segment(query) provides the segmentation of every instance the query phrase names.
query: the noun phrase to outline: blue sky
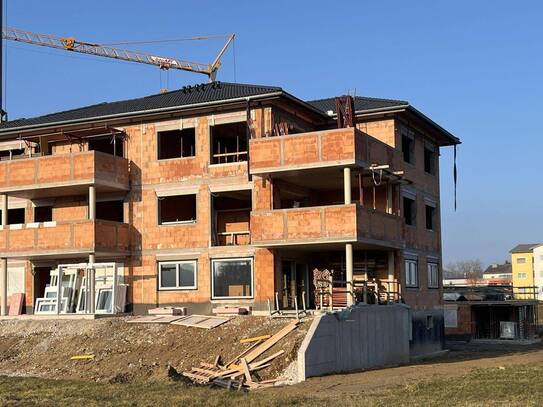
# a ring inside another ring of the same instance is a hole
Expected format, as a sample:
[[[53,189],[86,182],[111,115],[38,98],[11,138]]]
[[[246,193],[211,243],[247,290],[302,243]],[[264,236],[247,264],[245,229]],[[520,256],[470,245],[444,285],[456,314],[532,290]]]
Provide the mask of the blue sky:
[[[454,213],[452,193],[452,149],[443,149],[441,157],[442,221],[444,262],[478,258],[487,263],[508,259],[508,250],[518,243],[543,241],[541,162],[543,157],[543,140],[540,119],[543,108],[543,41],[543,3],[527,1],[378,1],[237,1],[109,0],[77,1],[7,0],[8,25],[39,32],[50,33],[99,43],[170,38],[236,32],[235,55],[231,48],[224,58],[219,80],[280,86],[303,99],[327,97],[355,90],[360,95],[407,100],[463,140],[459,152],[458,210]],[[153,67],[106,60],[9,42],[7,65],[7,109],[11,118],[28,117],[78,106],[151,94],[167,84],[169,89],[203,81],[205,77],[181,72],[162,73]],[[222,44],[219,39],[207,42],[142,45],[124,47],[205,62],[210,61]]]

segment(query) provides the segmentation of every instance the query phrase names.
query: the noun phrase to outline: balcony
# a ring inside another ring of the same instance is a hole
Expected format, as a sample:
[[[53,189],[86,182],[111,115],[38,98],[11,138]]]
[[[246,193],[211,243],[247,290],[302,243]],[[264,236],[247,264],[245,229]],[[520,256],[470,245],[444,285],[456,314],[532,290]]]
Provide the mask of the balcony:
[[[366,209],[355,204],[348,205],[333,205],[313,207],[257,211],[251,212],[251,243],[258,246],[286,246],[300,244],[344,242],[360,242],[397,247],[401,247],[401,221],[397,216]]]
[[[380,141],[353,128],[345,128],[255,139],[250,140],[250,174],[261,174],[313,168],[340,167],[375,163],[382,164],[395,164],[396,169],[401,162],[398,151]]]
[[[0,162],[0,193],[5,193],[14,196],[31,199],[43,197],[74,195],[85,193],[88,186],[93,185],[101,192],[124,190],[129,190],[128,160],[98,151],[84,152],[24,158]]]
[[[82,220],[78,221],[34,223],[19,225],[12,225],[0,230],[0,257],[19,258],[40,258],[51,256],[58,258],[74,257],[91,253],[102,255],[125,255],[129,249],[129,228],[128,224],[102,220]]]

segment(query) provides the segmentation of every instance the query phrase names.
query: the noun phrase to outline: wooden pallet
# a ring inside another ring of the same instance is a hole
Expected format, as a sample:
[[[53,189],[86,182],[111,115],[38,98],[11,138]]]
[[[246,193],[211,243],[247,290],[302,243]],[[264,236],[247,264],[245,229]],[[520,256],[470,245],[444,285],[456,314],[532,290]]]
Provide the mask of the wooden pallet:
[[[255,360],[295,329],[297,328],[299,321],[294,321],[287,325],[269,338],[268,335],[254,338],[255,341],[240,354],[230,361],[225,364],[221,364],[221,359],[218,355],[213,364],[209,363],[201,362],[199,367],[193,367],[190,371],[182,372],[183,376],[187,377],[197,384],[211,384],[230,389],[235,388],[239,389],[243,386],[253,389],[268,387],[273,386],[275,382],[283,379],[279,378],[260,382],[253,380],[252,373],[270,366],[273,360],[284,353],[283,349],[258,361]]]
[[[178,325],[192,327],[207,329],[212,329],[225,323],[231,319],[229,318],[212,316],[200,315],[191,315],[189,316],[182,317],[172,322],[172,325]]]

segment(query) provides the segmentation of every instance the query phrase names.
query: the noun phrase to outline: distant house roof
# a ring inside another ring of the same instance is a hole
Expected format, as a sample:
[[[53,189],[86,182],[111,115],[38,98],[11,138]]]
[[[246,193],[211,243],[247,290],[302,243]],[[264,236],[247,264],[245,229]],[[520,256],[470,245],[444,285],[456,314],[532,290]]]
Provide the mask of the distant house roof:
[[[512,249],[511,248],[510,253],[528,253],[533,252],[533,249],[536,248],[542,244],[540,243],[535,243],[531,244],[520,244],[516,246]]]
[[[197,108],[205,106],[233,102],[243,101],[247,98],[261,98],[282,96],[290,99],[319,115],[325,120],[330,119],[329,111],[332,115],[336,114],[335,98],[330,98],[308,101],[304,101],[275,86],[217,82],[186,86],[181,89],[134,99],[111,102],[106,102],[31,118],[22,118],[0,123],[0,135],[48,127],[119,118]],[[423,114],[411,106],[407,101],[356,96],[354,100],[356,113],[371,113],[399,109],[406,110],[419,117],[444,134],[443,145],[458,144],[460,140]]]
[[[512,274],[512,267],[511,263],[506,262],[508,263],[502,264],[492,264],[486,268],[483,274]]]

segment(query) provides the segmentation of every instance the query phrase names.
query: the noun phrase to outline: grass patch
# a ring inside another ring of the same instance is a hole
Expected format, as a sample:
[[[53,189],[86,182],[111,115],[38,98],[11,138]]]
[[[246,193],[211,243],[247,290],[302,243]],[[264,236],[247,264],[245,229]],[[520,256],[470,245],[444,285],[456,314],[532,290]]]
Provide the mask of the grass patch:
[[[276,392],[260,391],[245,393],[188,386],[179,382],[148,382],[140,384],[111,384],[77,381],[11,377],[0,377],[0,405],[27,406],[44,405],[67,406],[79,405],[96,406],[151,406],[156,407],[164,405],[204,406],[276,406],[293,405],[306,406],[324,405],[361,406],[419,405],[430,406],[452,405],[471,406],[492,404],[512,406],[543,405],[543,366],[539,364],[510,366],[503,370],[498,368],[476,370],[462,377],[444,380],[428,380],[396,388],[345,394],[332,389],[324,396],[315,397],[310,394],[303,396],[290,396],[288,387]]]

